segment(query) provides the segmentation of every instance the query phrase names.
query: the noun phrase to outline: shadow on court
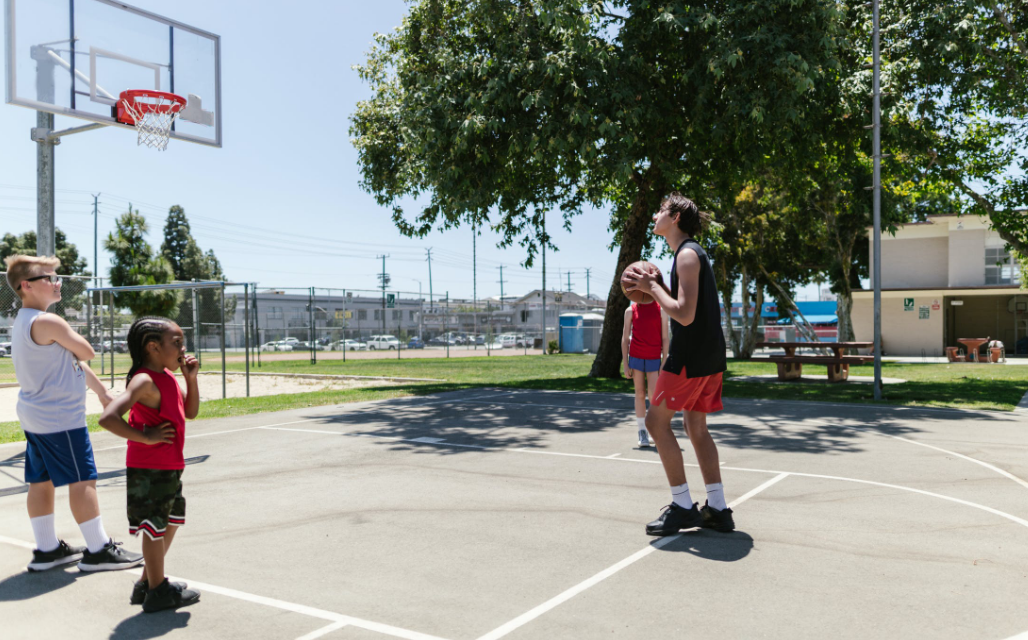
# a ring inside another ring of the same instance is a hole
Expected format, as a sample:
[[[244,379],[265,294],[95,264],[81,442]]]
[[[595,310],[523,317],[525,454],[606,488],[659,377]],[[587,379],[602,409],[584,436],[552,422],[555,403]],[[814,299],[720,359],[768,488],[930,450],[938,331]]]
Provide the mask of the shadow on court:
[[[703,530],[698,530],[681,534],[679,538],[658,550],[664,552],[687,553],[701,559],[719,562],[735,562],[747,557],[754,546],[754,539],[747,533],[737,530],[728,534]]]
[[[84,576],[78,569],[73,566],[69,569],[53,569],[45,572],[31,573],[23,571],[0,581],[0,602],[22,601],[32,599],[59,590],[72,584]],[[24,550],[26,564],[31,558],[31,551]]]
[[[143,640],[160,637],[178,629],[184,629],[188,626],[191,614],[187,611],[182,610],[166,611],[150,614],[145,614],[140,609],[137,614],[122,621],[115,628],[109,636],[110,640]]]

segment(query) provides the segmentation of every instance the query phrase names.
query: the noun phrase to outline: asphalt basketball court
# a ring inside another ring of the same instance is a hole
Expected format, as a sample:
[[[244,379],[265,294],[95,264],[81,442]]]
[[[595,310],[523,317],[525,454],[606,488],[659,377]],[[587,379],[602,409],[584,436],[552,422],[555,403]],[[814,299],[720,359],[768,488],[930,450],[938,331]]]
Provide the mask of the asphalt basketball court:
[[[1028,630],[1028,438],[1023,417],[1005,413],[733,400],[709,422],[721,452],[726,495],[735,508],[738,531],[728,535],[696,530],[663,540],[647,537],[642,528],[670,498],[656,452],[635,448],[631,395],[478,389],[445,394],[194,422],[187,427],[187,522],[169,554],[168,571],[202,591],[201,603],[181,610],[148,615],[127,604],[134,573],[80,574],[75,568],[28,575],[32,535],[25,512],[20,445],[0,445],[0,618],[5,639],[74,634],[78,638],[374,638],[451,639],[636,637],[833,638],[859,637],[1012,638]],[[94,435],[102,511],[108,531],[137,551],[141,542],[126,535],[123,441],[104,433]],[[79,544],[81,537],[59,490],[59,536]],[[703,501],[701,476],[694,464],[687,468],[694,498]],[[679,431],[687,463],[695,457]]]

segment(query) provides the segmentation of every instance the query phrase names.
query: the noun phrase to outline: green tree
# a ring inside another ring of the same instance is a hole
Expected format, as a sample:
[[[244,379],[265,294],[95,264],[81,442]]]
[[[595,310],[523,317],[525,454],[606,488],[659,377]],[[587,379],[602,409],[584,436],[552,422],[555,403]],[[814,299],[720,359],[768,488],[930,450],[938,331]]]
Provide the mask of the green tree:
[[[1028,12],[1022,0],[901,0],[884,4],[882,23],[884,27],[885,87],[896,96],[887,103],[884,136],[891,130],[905,139],[905,159],[920,168],[926,175],[947,182],[960,193],[961,213],[989,214],[993,228],[1021,256],[1028,255],[1028,155],[1024,152],[1028,145]]]
[[[161,255],[155,255],[146,238],[149,229],[145,218],[136,211],[129,210],[117,220],[115,231],[107,236],[104,246],[111,254],[110,282],[114,286],[132,286],[166,284],[174,281],[174,273],[168,261]],[[116,298],[116,305],[129,308],[134,316],[154,315],[172,318],[176,317],[179,301],[179,292],[174,290],[119,293]]]
[[[67,276],[91,276],[92,274],[87,268],[87,260],[79,254],[76,245],[68,242],[65,233],[58,228],[55,231],[55,240],[56,256],[61,262],[58,273]],[[20,235],[6,233],[0,240],[0,266],[6,257],[17,254],[22,255],[36,255],[36,231],[27,231]],[[90,285],[90,280],[82,278],[67,278],[62,285],[62,301],[56,306],[56,312],[64,316],[66,309],[80,309],[85,302],[84,292]]]
[[[184,209],[178,205],[174,205],[169,210],[164,229],[164,240],[160,251],[173,270],[176,281],[222,281],[226,279],[220,264],[212,249],[205,254],[192,235],[190,225]],[[205,327],[221,323],[221,291],[209,289],[197,290],[195,298],[197,311],[194,315],[194,297],[191,292],[185,292],[175,321],[185,329],[189,349],[194,350],[199,347],[194,337],[208,333]],[[233,317],[236,305],[236,296],[226,297],[225,303],[226,321]],[[194,327],[194,323],[199,323],[200,327]]]
[[[762,167],[778,151],[803,140],[805,111],[834,66],[838,20],[836,6],[815,0],[730,1],[719,3],[634,0],[524,0],[520,2],[443,0],[413,1],[401,28],[380,36],[358,73],[371,85],[373,97],[358,104],[351,126],[365,188],[392,211],[395,224],[405,235],[420,236],[434,228],[489,224],[503,235],[502,246],[521,243],[529,266],[541,245],[550,245],[542,220],[546,210],[559,209],[566,229],[586,205],[611,208],[609,222],[619,249],[594,376],[618,377],[623,312],[629,302],[620,292],[619,275],[652,244],[648,223],[661,197],[674,188],[696,195],[706,192],[719,175]],[[411,219],[401,206],[402,199],[424,195],[428,202]]]

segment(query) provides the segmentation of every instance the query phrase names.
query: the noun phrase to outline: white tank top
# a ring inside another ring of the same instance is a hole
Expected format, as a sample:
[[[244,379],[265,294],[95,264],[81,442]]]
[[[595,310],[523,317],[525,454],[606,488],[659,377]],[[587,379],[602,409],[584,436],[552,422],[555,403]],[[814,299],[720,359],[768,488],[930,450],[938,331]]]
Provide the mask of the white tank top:
[[[47,312],[24,308],[19,310],[12,328],[11,355],[20,389],[17,406],[17,413],[23,429],[28,432],[43,434],[57,433],[87,426],[85,409],[86,391],[85,376],[75,356],[59,344],[41,345],[34,342],[31,336],[31,328],[34,321]]]

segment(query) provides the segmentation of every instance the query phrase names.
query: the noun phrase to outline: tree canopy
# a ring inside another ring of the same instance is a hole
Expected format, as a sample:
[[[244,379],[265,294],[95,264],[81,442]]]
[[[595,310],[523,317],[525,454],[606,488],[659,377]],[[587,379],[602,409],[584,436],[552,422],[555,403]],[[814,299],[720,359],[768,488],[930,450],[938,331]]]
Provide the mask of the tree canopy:
[[[110,282],[112,286],[131,286],[165,284],[173,282],[174,273],[168,261],[160,254],[156,255],[146,239],[149,229],[145,218],[136,211],[130,210],[116,220],[116,230],[109,234],[103,245],[111,254]],[[172,290],[139,292],[118,293],[115,304],[120,307],[128,307],[135,316],[151,315],[174,318],[177,313],[180,295],[178,291]]]
[[[566,228],[586,205],[608,208],[619,254],[594,375],[619,376],[621,321],[627,301],[619,292],[618,276],[650,244],[649,219],[661,197],[676,188],[700,199],[726,175],[745,174],[773,157],[784,163],[805,147],[805,118],[823,85],[836,73],[839,23],[837,6],[815,0],[728,1],[723,3],[560,0],[488,1],[424,0],[411,3],[410,13],[396,32],[380,35],[359,72],[374,94],[353,113],[351,131],[358,152],[363,187],[392,210],[398,230],[413,237],[464,223],[489,224],[503,235],[504,246],[518,242],[527,249],[526,265],[531,265],[540,241],[547,242],[541,218],[547,210],[560,209]],[[408,216],[401,202],[412,197],[426,200],[416,213]]]

